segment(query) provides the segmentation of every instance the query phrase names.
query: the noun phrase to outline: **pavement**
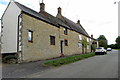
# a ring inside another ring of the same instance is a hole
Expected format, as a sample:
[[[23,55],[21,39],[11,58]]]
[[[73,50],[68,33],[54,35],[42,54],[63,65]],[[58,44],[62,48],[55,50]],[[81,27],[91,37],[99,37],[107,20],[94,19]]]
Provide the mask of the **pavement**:
[[[2,77],[5,78],[117,78],[118,76],[118,52],[113,50],[113,51],[107,53],[109,54],[105,55],[100,55],[83,60],[73,63],[61,66],[62,67],[46,67],[42,65],[45,61],[39,61],[26,63],[20,64],[13,64],[7,65],[9,64],[4,64],[2,67]]]
[[[42,72],[49,69],[54,68],[52,67],[43,66],[42,64],[47,61],[54,60],[62,58],[67,58],[65,57],[61,57],[57,58],[46,60],[31,62],[19,64],[4,64],[6,63],[0,64],[0,66],[3,68],[1,70],[2,74],[2,78],[21,78],[26,76],[30,76],[28,75],[33,74],[38,72]]]

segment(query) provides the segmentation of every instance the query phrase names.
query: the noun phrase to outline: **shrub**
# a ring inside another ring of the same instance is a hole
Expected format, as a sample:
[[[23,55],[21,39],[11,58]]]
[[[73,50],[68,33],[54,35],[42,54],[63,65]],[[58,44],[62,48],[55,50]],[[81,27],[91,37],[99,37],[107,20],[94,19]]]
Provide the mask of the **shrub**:
[[[14,55],[6,55],[2,60],[2,62],[6,63],[13,64],[17,63],[17,57]]]

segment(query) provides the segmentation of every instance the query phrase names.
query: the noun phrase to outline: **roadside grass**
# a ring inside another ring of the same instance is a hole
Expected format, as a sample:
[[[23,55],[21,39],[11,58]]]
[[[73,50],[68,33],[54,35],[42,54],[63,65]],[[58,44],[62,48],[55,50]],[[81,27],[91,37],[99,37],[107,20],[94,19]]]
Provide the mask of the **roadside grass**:
[[[114,49],[116,50],[120,50],[120,49]]]
[[[44,65],[47,66],[55,66],[55,67],[67,64],[72,63],[77,61],[82,60],[86,58],[88,58],[96,55],[94,54],[96,53],[86,53],[88,54],[83,54],[72,56],[71,56],[64,58],[50,61],[45,62]]]

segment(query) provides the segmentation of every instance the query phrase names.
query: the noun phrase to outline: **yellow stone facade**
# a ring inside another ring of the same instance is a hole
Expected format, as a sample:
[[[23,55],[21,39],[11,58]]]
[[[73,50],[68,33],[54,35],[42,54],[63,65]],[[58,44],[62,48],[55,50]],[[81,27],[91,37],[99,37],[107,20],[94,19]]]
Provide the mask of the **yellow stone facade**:
[[[22,14],[22,27],[21,31],[22,35],[22,41],[21,39],[22,45],[22,49],[21,54],[22,54],[21,58],[22,62],[26,62],[33,61],[49,59],[53,58],[60,57],[61,53],[61,48],[60,41],[63,40],[63,53],[65,56],[77,54],[82,54],[82,47],[80,48],[78,47],[78,43],[81,43],[82,45],[80,38],[79,40],[79,35],[83,36],[81,37],[87,39],[87,37],[74,31],[68,29],[68,33],[66,36],[64,33],[64,27],[60,26],[61,27],[57,27],[40,20],[26,14]],[[33,42],[28,42],[28,32],[29,30],[33,31]],[[55,45],[50,45],[50,36],[55,36]],[[64,40],[68,40],[68,46],[65,46],[64,41]],[[87,52],[90,52],[90,46],[89,44],[89,49],[87,49]]]

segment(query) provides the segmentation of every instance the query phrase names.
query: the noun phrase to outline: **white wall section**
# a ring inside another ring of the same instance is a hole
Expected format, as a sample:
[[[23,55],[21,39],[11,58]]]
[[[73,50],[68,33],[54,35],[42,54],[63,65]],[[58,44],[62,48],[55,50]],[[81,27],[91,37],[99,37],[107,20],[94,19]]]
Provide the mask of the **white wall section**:
[[[3,25],[2,31],[3,29],[2,35],[3,33],[2,39],[2,43],[1,47],[2,45],[1,53],[12,53],[17,52],[17,46],[18,32],[18,16],[20,15],[21,11],[19,7],[12,1],[12,3],[11,1],[5,12],[2,18],[2,24],[3,22],[2,27]]]

